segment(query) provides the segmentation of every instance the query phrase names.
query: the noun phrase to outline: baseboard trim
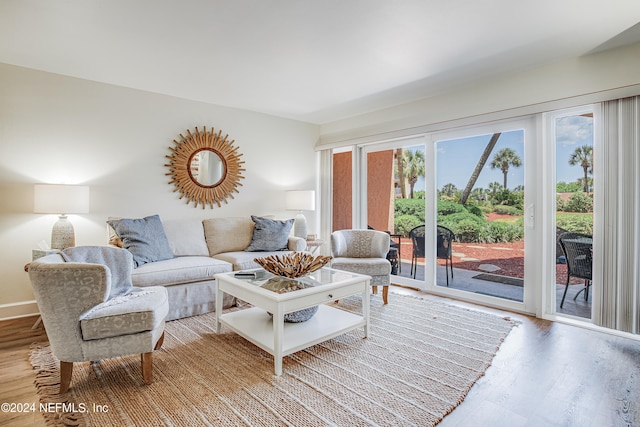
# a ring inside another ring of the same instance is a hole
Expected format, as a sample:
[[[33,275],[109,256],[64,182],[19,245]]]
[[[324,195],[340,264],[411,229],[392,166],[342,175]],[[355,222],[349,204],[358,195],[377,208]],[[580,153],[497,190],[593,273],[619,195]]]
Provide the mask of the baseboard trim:
[[[16,303],[4,304],[0,304],[0,321],[18,318],[34,316],[38,316],[39,312],[37,304],[35,300],[30,301],[25,301]]]

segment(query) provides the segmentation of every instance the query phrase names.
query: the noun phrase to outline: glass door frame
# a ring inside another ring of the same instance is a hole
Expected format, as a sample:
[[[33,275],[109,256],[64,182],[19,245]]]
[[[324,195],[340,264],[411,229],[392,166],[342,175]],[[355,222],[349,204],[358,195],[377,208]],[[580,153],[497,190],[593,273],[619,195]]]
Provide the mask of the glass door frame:
[[[592,310],[590,319],[582,318],[556,312],[557,305],[555,288],[550,288],[557,282],[555,268],[555,252],[556,240],[548,238],[552,233],[555,237],[556,217],[556,168],[557,164],[556,147],[556,120],[559,118],[589,113],[593,115],[593,145],[594,159],[601,159],[602,144],[600,142],[599,125],[601,118],[601,108],[599,104],[588,104],[580,106],[555,110],[540,115],[540,121],[545,143],[541,145],[541,154],[545,160],[542,165],[542,186],[544,194],[544,220],[543,262],[550,267],[544,270],[543,285],[541,291],[541,305],[537,313],[538,317],[550,320],[560,320],[570,324],[592,323],[594,303],[592,298]],[[599,208],[598,195],[594,199],[593,220],[593,252],[593,274],[592,292],[598,284],[596,279],[600,277],[598,273],[602,267],[596,261],[600,259],[596,255],[601,252],[602,240],[599,236],[601,227],[597,220]],[[598,178],[601,174],[602,167],[600,163],[594,160],[593,168],[594,186],[593,190],[595,195],[602,192],[604,187]]]
[[[357,150],[359,160],[357,163],[357,173],[354,173],[354,183],[357,179],[359,191],[354,187],[354,205],[358,205],[361,207],[356,211],[354,208],[354,228],[366,229],[368,221],[368,188],[367,184],[368,158],[369,153],[396,149],[408,146],[416,146],[421,145],[426,148],[426,136],[421,134],[397,139],[364,145]],[[422,281],[398,275],[393,277],[392,282],[404,286],[426,290]]]

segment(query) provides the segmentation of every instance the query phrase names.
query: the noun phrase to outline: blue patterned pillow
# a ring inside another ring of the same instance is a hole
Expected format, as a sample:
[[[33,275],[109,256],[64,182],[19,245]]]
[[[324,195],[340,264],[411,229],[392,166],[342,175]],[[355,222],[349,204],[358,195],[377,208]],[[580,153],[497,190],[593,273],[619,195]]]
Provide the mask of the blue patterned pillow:
[[[174,256],[158,214],[140,219],[131,219],[109,220],[107,222],[115,231],[118,236],[122,240],[124,248],[130,251],[133,256],[135,266],[138,267],[146,263],[164,260],[174,258]]]
[[[244,251],[275,251],[288,250],[288,238],[294,221],[293,219],[285,220],[275,220],[267,218],[250,216],[255,224],[251,243]]]

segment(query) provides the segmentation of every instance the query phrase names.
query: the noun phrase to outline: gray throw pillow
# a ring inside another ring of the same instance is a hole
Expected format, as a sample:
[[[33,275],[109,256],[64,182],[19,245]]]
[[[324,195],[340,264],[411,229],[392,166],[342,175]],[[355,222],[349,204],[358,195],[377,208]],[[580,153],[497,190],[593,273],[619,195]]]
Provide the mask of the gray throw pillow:
[[[139,219],[130,219],[108,220],[107,222],[114,230],[123,243],[123,247],[131,252],[136,267],[140,266],[146,263],[164,260],[174,258],[174,256],[158,215],[154,215]]]
[[[267,218],[250,216],[255,224],[251,243],[244,251],[273,251],[288,250],[288,239],[294,220],[275,220]]]

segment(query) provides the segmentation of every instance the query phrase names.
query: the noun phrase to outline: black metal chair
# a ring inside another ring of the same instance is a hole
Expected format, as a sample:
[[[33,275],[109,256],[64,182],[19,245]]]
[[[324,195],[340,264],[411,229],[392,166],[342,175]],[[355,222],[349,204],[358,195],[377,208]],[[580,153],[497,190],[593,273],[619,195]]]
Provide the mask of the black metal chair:
[[[425,258],[425,228],[424,224],[419,226],[415,227],[409,232],[409,237],[411,238],[413,247],[412,256],[411,266],[411,270],[410,274],[412,274],[414,279],[416,278],[417,266],[417,258]]]
[[[451,273],[451,279],[453,279],[452,243],[455,239],[455,234],[449,229],[443,226],[437,225],[437,245],[436,249],[437,259],[445,259],[445,269],[447,288],[449,285],[449,268]]]
[[[561,234],[568,232],[568,230],[556,226],[556,264],[566,264],[566,257],[564,256],[564,252],[561,245],[560,246],[559,238]]]
[[[580,233],[566,232],[560,235],[558,239],[564,253],[567,264],[567,280],[560,306],[562,308],[567,294],[570,278],[573,277],[584,279],[585,285],[574,297],[574,301],[580,293],[584,291],[584,299],[588,300],[589,289],[592,281],[592,236]]]
[[[390,235],[390,248],[387,254],[387,258],[390,262],[392,267],[391,275],[397,275],[399,270],[401,271],[400,247],[399,242],[394,241],[392,237],[395,237],[399,235],[392,235],[390,231],[384,231]],[[368,224],[367,228],[370,230],[376,230]]]

